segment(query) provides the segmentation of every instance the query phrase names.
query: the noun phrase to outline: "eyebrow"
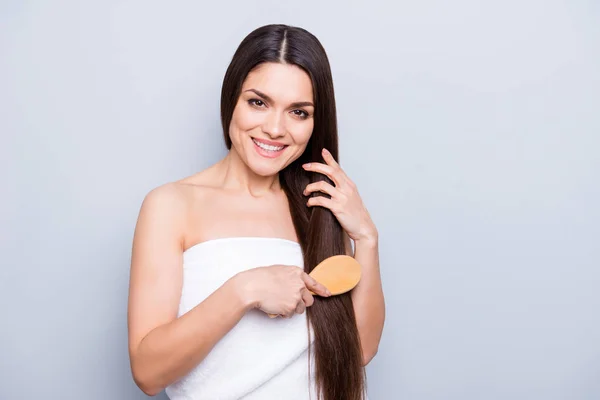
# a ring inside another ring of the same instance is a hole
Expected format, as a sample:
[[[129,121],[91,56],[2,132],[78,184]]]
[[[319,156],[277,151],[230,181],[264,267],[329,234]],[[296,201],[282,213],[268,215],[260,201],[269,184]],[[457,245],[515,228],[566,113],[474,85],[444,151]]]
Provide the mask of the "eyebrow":
[[[256,89],[250,89],[243,91],[246,92],[252,92],[266,100],[266,101],[270,103],[274,103],[273,99],[272,98]],[[290,104],[290,107],[302,107],[309,106],[314,107],[313,103],[311,102],[295,102]]]

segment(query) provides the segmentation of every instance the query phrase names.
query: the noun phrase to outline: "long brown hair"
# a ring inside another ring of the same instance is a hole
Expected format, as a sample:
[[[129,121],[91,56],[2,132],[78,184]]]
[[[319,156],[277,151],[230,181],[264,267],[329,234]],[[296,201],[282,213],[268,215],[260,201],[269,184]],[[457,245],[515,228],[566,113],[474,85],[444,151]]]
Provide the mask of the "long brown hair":
[[[325,147],[338,160],[338,140],[335,99],[330,65],[324,49],[316,37],[302,28],[280,25],[266,25],[253,31],[242,41],[234,55],[225,75],[221,95],[221,119],[226,146],[229,150],[232,144],[229,135],[229,128],[233,112],[239,97],[242,85],[248,73],[261,63],[270,62],[293,64],[303,69],[311,78],[315,102],[314,128],[305,152],[279,174],[280,183],[288,198],[291,214],[304,257],[304,269],[308,273],[320,262],[330,256],[346,253],[343,229],[331,211],[321,207],[307,207],[303,190],[309,183],[324,180],[333,184],[325,175],[304,171],[302,164],[308,162],[324,162],[321,151]],[[360,400],[364,398],[365,377],[361,347],[351,297],[349,293],[328,298],[316,298],[313,306],[307,309],[308,320],[314,330],[315,374],[319,398],[326,400]],[[328,196],[323,193],[313,193],[313,196]]]

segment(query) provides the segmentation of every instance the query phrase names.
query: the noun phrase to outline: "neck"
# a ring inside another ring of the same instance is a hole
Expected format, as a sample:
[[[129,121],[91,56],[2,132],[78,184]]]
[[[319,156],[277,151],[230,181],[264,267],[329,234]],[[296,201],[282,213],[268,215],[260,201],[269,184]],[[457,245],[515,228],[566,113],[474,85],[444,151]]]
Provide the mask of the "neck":
[[[253,197],[261,197],[265,195],[276,193],[281,191],[278,174],[267,176],[262,176],[257,174],[249,168],[247,164],[240,158],[236,150],[232,147],[226,157],[219,162],[219,169],[221,173],[222,183],[224,188],[249,194]]]

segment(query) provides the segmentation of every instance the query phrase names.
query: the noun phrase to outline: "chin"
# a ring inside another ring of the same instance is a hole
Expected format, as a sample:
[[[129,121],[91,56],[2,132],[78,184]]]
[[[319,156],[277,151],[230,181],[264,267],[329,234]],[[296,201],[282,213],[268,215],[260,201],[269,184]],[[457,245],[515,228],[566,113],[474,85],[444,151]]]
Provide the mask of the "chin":
[[[256,174],[260,176],[267,177],[275,175],[279,173],[284,167],[284,166],[280,168],[280,166],[273,162],[269,163],[270,162],[261,162],[256,160],[250,159],[248,163],[248,167]]]

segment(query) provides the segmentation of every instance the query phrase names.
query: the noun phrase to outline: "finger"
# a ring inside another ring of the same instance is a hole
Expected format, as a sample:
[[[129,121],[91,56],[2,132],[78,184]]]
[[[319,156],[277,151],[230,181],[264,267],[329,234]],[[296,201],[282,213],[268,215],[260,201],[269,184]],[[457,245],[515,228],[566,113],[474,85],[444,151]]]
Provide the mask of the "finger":
[[[335,169],[335,168],[339,168],[341,169],[338,162],[335,159],[331,153],[325,148],[323,148],[322,153],[324,159],[326,163]]]
[[[338,181],[336,185],[339,189],[346,185],[350,187],[350,188],[354,188],[355,186],[354,182],[350,179],[343,169],[328,150],[324,148],[322,152],[324,160],[327,164],[333,168],[334,172],[338,177]]]
[[[307,202],[307,206],[311,207],[314,206],[319,206],[327,208],[331,210],[332,211],[337,211],[337,209],[335,201],[322,196],[319,196],[315,197],[311,197]]]
[[[319,182],[314,182],[307,185],[303,193],[304,195],[308,195],[313,192],[319,191],[327,194],[332,197],[336,197],[339,193],[338,189],[337,189],[326,181],[317,181]]]
[[[298,303],[296,308],[295,313],[300,314],[304,313],[304,312],[306,308],[306,304],[305,304],[303,299],[301,299]]]
[[[308,171],[317,172],[327,176],[334,182],[335,186],[339,186],[342,181],[342,176],[332,167],[326,164],[315,162],[311,163],[303,164],[303,168]]]
[[[314,298],[311,294],[308,289],[302,291],[302,299],[306,307],[311,307],[314,303]]]
[[[339,176],[338,177],[339,182],[341,182],[347,179],[348,178],[346,174],[339,164],[335,159],[331,153],[330,151],[325,148],[323,148],[322,153],[323,158],[326,163],[333,169],[335,175]]]
[[[315,293],[325,297],[329,297],[331,294],[330,292],[325,286],[318,282],[308,274],[304,273],[302,276],[306,286],[308,289]]]

